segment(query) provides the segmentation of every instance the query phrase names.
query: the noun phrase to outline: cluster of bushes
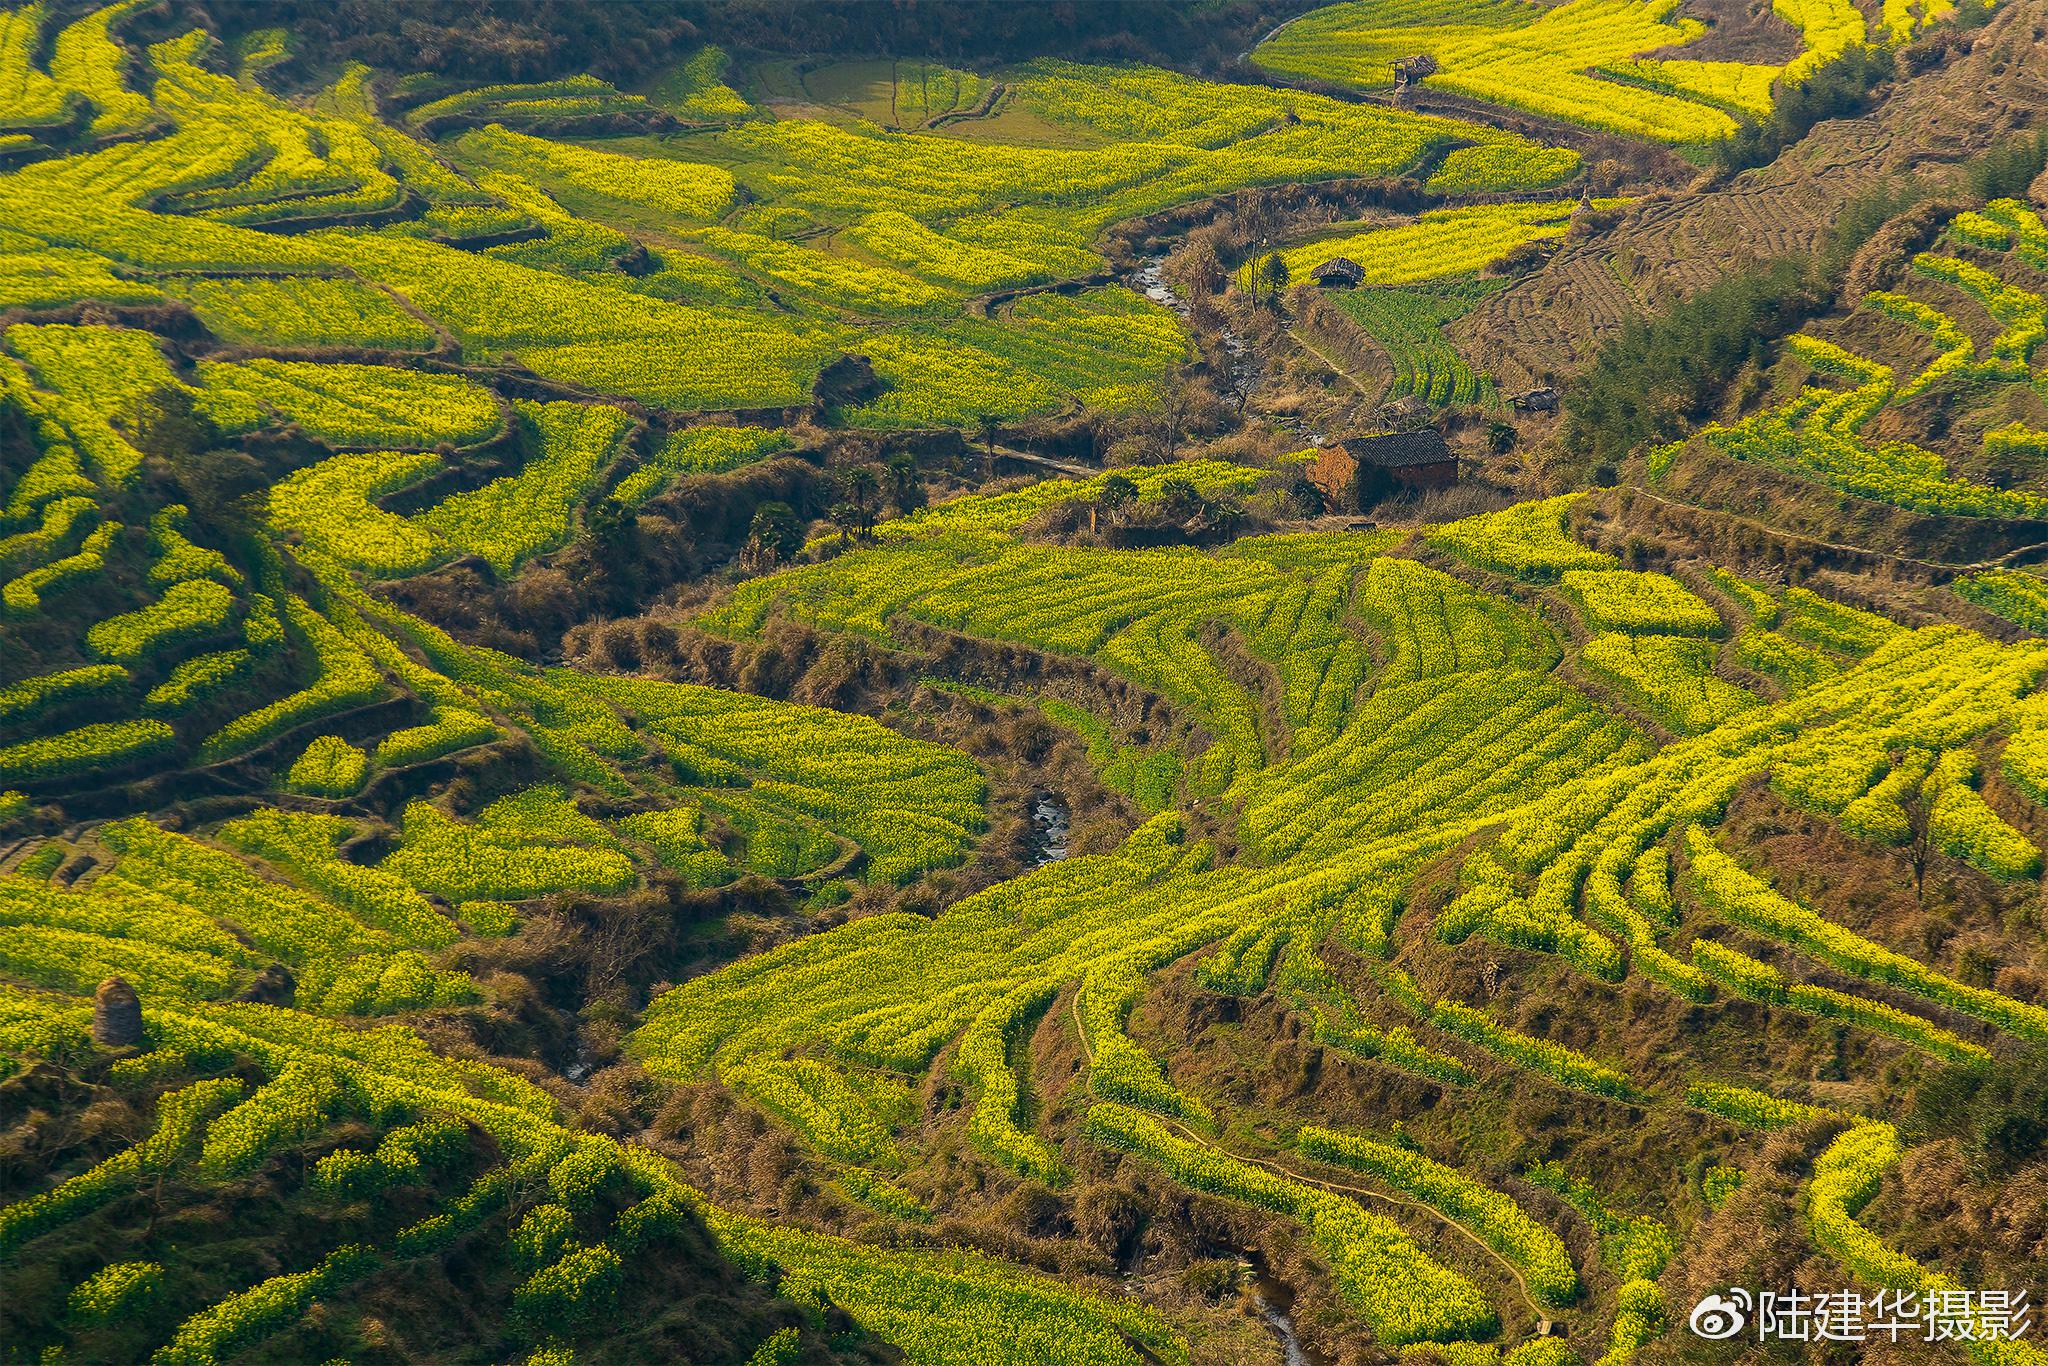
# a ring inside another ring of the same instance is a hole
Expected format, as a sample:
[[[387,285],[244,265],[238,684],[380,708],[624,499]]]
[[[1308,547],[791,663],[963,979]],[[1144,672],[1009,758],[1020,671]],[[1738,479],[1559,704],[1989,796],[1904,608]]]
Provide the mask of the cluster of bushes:
[[[1938,1138],[1956,1138],[1980,1169],[1997,1178],[2048,1155],[2048,1046],[2036,1045],[2008,1058],[1972,1061],[1940,1070],[1924,1080],[1916,1090],[1906,1125],[1909,1137],[1916,1143]]]
[[[1680,440],[1712,417],[1724,389],[1746,364],[1767,365],[1773,344],[1797,331],[1825,302],[1827,291],[1804,259],[1786,259],[1743,273],[1732,274],[1678,302],[1661,315],[1628,321],[1602,346],[1592,366],[1567,390],[1564,400],[1567,449],[1598,466],[1614,467],[1637,447]]]
[[[537,1271],[513,1293],[514,1312],[529,1325],[544,1332],[570,1332],[615,1302],[624,1266],[618,1254],[603,1244],[575,1249]]]
[[[1825,120],[1856,117],[1871,109],[1877,88],[1896,73],[1894,54],[1888,47],[1857,44],[1846,49],[1840,56],[1817,69],[1805,81],[1781,83],[1770,113],[1760,120],[1744,122],[1737,132],[1715,146],[1715,165],[1730,173],[1766,164]]]
[[[314,1185],[349,1198],[366,1198],[392,1185],[417,1180],[425,1170],[445,1165],[461,1152],[465,1129],[451,1120],[431,1120],[389,1131],[374,1152],[342,1148],[315,1163],[312,1178]]]
[[[87,1322],[105,1323],[135,1316],[151,1304],[162,1289],[163,1267],[152,1260],[111,1264],[81,1283],[71,1294],[69,1304],[74,1315]]]

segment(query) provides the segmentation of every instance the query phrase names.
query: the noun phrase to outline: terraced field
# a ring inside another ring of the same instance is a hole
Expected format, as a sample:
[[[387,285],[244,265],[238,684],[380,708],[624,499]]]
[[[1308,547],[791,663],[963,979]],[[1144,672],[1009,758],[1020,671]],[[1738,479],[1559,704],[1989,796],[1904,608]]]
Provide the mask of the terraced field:
[[[1708,428],[1703,439],[1738,458],[1779,465],[1865,498],[1926,513],[2039,520],[2048,514],[2048,499],[2026,487],[1995,487],[1952,473],[1942,455],[1907,441],[1872,441],[1864,430],[1884,408],[1936,393],[1955,395],[2012,385],[2030,389],[2037,383],[2031,360],[2048,328],[2048,301],[2000,272],[2006,260],[2030,271],[2048,267],[2048,228],[2033,208],[2008,197],[1956,216],[1946,225],[1944,247],[1913,256],[1913,272],[1948,302],[1966,300],[1996,331],[1983,349],[1949,310],[1899,292],[1872,291],[1862,305],[1921,336],[1933,359],[1909,379],[1900,380],[1892,367],[1810,334],[1792,338],[1789,356],[1814,374],[1847,381],[1846,391],[1808,385],[1793,401],[1730,426]],[[2048,452],[2048,433],[2015,419],[1981,434],[1977,463],[2025,461]]]
[[[1269,36],[1252,55],[1259,64],[1279,74],[1365,89],[1383,89],[1398,84],[1397,64],[1426,54],[1435,65],[1417,78],[1421,84],[1564,122],[1675,145],[1706,145],[1733,134],[1740,119],[1767,115],[1781,89],[1796,86],[1853,47],[1881,43],[1900,45],[1955,11],[1895,3],[1884,7],[1882,32],[1873,31],[1862,11],[1842,0],[1780,0],[1771,11],[1797,37],[1798,55],[1780,65],[1647,54],[1683,52],[1706,35],[1710,27],[1676,3],[1643,5],[1626,0],[1574,0],[1553,7],[1513,0],[1437,0],[1389,5],[1368,0],[1315,9]]]
[[[630,90],[581,72],[492,85],[306,53],[299,34],[128,0],[0,12],[0,1277],[0,1356],[54,1362],[522,1361],[1216,1363],[1283,1359],[1261,1309],[1322,1361],[1540,1365],[1693,1359],[1692,1305],[1734,1284],[1913,1295],[1935,1303],[1926,1358],[2030,1366],[2045,1358],[1964,1291],[2048,1295],[2032,1216],[1959,1223],[2039,1191],[2044,1158],[2023,1109],[2048,1037],[2041,842],[2048,837],[2048,591],[2022,561],[1951,577],[1899,607],[1889,585],[1639,534],[1658,473],[1707,454],[1924,515],[2045,521],[2035,469],[2048,235],[2037,202],[1998,196],[1946,216],[1912,279],[1772,357],[1788,395],[1654,455],[1643,488],[1558,493],[1542,467],[1363,525],[1302,515],[1309,450],[1189,387],[1319,265],[1351,257],[1366,278],[1338,305],[1397,360],[1394,390],[1481,416],[1468,464],[1501,395],[1451,336],[1541,255],[1632,202],[1594,198],[1578,152],[1487,124],[1129,63],[740,60],[700,43]],[[1429,36],[1445,86],[1668,143],[1714,138],[1771,98],[1757,71],[1644,53],[1700,36],[1678,10],[1575,1],[1411,12],[1347,3],[1297,19],[1256,51],[1268,69],[1355,85]],[[1140,252],[1179,246],[1204,211],[1245,238],[1208,299],[1154,301],[1128,283]],[[1778,91],[1853,40],[1849,11],[1809,5]],[[1964,412],[1944,453],[1896,436],[1934,404]],[[1886,6],[1890,42],[1940,16]],[[1062,136],[1005,142],[1004,110]]]

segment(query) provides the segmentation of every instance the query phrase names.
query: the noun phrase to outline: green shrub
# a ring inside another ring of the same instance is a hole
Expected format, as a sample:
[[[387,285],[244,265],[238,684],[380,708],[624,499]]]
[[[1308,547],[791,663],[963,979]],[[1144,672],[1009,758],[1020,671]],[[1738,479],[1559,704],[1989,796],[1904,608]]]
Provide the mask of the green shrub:
[[[369,760],[365,752],[336,736],[328,735],[314,739],[294,763],[286,776],[285,785],[290,789],[307,795],[328,798],[346,798],[360,791],[367,779]]]
[[[87,630],[87,645],[98,655],[124,664],[154,657],[186,641],[221,631],[227,625],[234,603],[233,591],[210,579],[193,579],[173,584],[157,602],[128,613],[100,621]]]
[[[798,1329],[792,1327],[779,1330],[768,1338],[748,1359],[746,1366],[797,1366],[803,1355],[803,1345],[801,1333]]]
[[[572,1250],[555,1262],[537,1271],[513,1293],[514,1312],[532,1327],[549,1332],[569,1332],[611,1307],[623,1276],[623,1265],[617,1253],[602,1245]]]
[[[639,1251],[662,1242],[672,1241],[684,1230],[686,1219],[683,1209],[665,1195],[652,1195],[622,1211],[615,1222],[608,1243],[625,1252]]]
[[[1701,1183],[1702,1197],[1709,1210],[1717,1210],[1741,1188],[1746,1175],[1741,1168],[1724,1164],[1713,1164],[1702,1174]]]
[[[557,1260],[574,1242],[574,1215],[563,1205],[550,1203],[536,1206],[530,1210],[513,1231],[510,1240],[512,1247],[528,1265],[541,1266]]]
[[[83,1321],[99,1323],[134,1317],[147,1310],[161,1292],[164,1270],[154,1260],[110,1264],[74,1289],[69,1299],[70,1311]]]
[[[1667,1326],[1665,1297],[1655,1280],[1633,1279],[1622,1284],[1617,1295],[1617,1310],[1611,1329],[1608,1349],[1595,1366],[1625,1366],[1636,1350],[1658,1337]]]

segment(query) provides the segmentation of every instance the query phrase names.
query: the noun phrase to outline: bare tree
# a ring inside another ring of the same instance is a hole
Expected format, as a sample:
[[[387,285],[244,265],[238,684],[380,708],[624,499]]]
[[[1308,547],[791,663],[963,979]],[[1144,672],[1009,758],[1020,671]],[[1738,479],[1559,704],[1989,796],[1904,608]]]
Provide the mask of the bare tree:
[[[1188,383],[1183,377],[1176,377],[1161,385],[1158,395],[1157,410],[1160,438],[1168,462],[1176,458],[1178,445],[1186,426],[1189,415],[1196,406]]]
[[[977,425],[985,447],[985,461],[983,475],[984,479],[993,477],[995,466],[995,442],[1001,426],[1001,419],[999,415],[991,413],[981,413],[977,419]]]
[[[1925,909],[1924,885],[1927,868],[1931,861],[1934,847],[1930,829],[1930,814],[1922,783],[1913,783],[1901,798],[1901,805],[1906,814],[1910,833],[1907,852],[1913,872],[1916,903]]]

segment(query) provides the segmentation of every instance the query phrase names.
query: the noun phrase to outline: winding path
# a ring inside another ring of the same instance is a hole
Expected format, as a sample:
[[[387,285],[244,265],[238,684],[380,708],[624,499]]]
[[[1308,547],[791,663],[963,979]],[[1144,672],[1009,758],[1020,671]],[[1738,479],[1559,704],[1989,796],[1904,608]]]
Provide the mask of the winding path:
[[[1948,573],[1962,574],[2009,567],[2024,562],[2022,557],[2048,556],[2048,542],[2018,547],[1994,559],[1974,562],[1952,562],[1921,559],[1876,548],[1828,541],[1772,525],[1734,511],[1667,497],[1640,483],[1632,482],[1622,487],[1667,507],[1717,517],[1765,533],[1774,538],[1797,541],[1831,550],[1866,556]],[[1813,480],[1817,488],[1827,489],[1831,486]]]
[[[1339,364],[1323,350],[1308,340],[1295,328],[1291,326],[1287,329],[1287,335],[1298,345],[1321,362],[1326,367],[1352,385],[1362,397],[1370,401],[1375,397],[1359,379]]]

